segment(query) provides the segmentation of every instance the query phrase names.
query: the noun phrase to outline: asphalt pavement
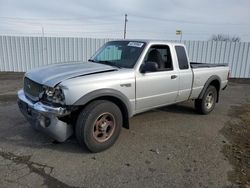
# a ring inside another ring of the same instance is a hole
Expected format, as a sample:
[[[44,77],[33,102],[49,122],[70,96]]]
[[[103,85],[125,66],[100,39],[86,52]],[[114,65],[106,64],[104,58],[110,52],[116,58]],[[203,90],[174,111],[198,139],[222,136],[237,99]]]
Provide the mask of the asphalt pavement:
[[[81,148],[74,137],[71,138],[64,143],[57,143],[45,135],[32,129],[19,111],[16,101],[16,91],[22,87],[22,74],[2,74],[0,76],[0,187],[117,187],[211,187],[231,187],[250,186],[248,179],[243,183],[234,181],[230,175],[236,167],[225,153],[224,148],[233,144],[230,138],[230,132],[225,135],[225,127],[239,123],[241,117],[232,112],[235,108],[242,109],[250,107],[250,84],[246,82],[231,82],[226,90],[221,93],[220,101],[210,115],[198,115],[194,110],[192,101],[157,109],[137,115],[130,120],[130,130],[123,129],[117,143],[109,149],[103,152],[95,154],[89,153],[85,148]],[[244,120],[246,125],[250,122]]]

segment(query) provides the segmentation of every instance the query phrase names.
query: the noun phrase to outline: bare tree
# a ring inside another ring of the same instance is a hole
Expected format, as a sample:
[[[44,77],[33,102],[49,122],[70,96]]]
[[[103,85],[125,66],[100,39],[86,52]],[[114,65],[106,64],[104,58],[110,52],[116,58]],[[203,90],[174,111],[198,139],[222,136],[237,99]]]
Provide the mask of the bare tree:
[[[221,34],[217,34],[215,35],[215,34],[209,39],[213,41],[218,41],[233,42],[240,42],[241,40],[239,36],[232,36]]]

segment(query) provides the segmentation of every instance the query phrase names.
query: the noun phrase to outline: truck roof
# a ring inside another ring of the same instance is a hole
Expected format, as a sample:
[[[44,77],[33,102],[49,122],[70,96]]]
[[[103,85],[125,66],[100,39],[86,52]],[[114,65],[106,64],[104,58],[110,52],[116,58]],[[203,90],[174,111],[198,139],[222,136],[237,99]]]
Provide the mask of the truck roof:
[[[181,43],[175,42],[167,40],[159,40],[143,39],[122,39],[120,40],[111,40],[114,41],[124,41],[139,42],[144,42],[148,44],[153,44],[158,43],[162,44],[160,43],[165,44],[180,45],[184,46],[183,45],[185,44]]]

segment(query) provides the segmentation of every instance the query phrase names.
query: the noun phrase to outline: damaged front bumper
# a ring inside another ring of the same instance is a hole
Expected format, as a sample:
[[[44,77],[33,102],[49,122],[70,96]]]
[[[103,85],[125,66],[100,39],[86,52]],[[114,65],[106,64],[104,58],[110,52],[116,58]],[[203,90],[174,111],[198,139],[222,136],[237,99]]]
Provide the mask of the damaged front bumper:
[[[73,129],[72,125],[66,123],[60,120],[59,117],[63,117],[69,115],[71,111],[67,111],[67,109],[62,107],[54,107],[46,105],[41,102],[33,102],[26,97],[23,90],[19,90],[21,91],[18,91],[18,103],[20,110],[22,113],[27,119],[32,126],[34,128],[39,131],[41,131],[45,133],[54,139],[60,142],[64,141],[73,134]]]

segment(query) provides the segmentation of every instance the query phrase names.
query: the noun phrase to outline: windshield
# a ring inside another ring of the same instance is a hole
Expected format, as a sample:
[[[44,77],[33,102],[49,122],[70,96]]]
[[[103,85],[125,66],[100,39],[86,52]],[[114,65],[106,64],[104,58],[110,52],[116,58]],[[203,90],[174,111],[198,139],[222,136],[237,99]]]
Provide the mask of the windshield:
[[[101,63],[122,68],[133,68],[143,50],[145,46],[145,42],[119,41],[112,41],[105,44],[90,60],[91,61],[97,63]]]

